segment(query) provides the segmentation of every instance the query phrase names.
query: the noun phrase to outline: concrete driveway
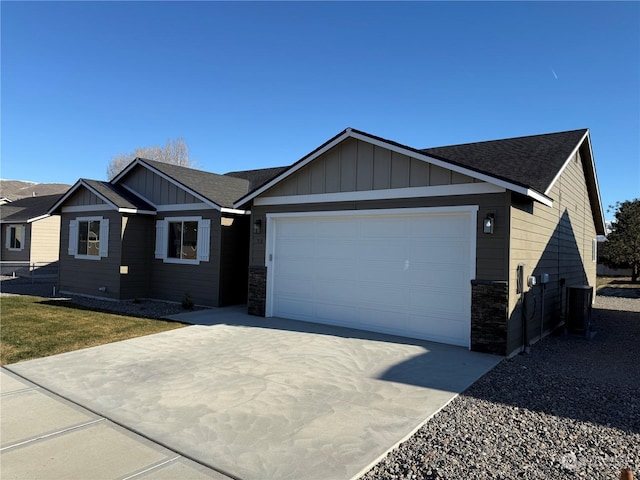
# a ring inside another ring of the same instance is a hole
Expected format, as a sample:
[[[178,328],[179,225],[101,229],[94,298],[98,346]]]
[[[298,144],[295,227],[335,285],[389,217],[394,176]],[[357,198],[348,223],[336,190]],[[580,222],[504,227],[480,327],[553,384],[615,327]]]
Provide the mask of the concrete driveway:
[[[177,453],[232,477],[246,479],[353,479],[368,470],[379,458],[407,437],[469,385],[498,363],[501,357],[475,353],[462,348],[342,328],[278,319],[267,319],[247,316],[241,307],[194,312],[174,317],[195,324],[181,329],[31,361],[8,365],[7,369]]]

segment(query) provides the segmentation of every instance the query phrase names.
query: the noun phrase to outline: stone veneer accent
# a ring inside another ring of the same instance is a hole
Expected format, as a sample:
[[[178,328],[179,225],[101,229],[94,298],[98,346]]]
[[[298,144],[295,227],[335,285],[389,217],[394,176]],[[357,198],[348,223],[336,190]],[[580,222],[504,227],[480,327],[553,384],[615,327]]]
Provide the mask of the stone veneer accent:
[[[500,281],[472,280],[471,331],[471,350],[479,352],[501,355],[506,355],[507,345],[508,319],[508,282]]]
[[[266,299],[266,291],[267,267],[263,266],[249,266],[248,295],[248,313],[252,315],[265,317]]]

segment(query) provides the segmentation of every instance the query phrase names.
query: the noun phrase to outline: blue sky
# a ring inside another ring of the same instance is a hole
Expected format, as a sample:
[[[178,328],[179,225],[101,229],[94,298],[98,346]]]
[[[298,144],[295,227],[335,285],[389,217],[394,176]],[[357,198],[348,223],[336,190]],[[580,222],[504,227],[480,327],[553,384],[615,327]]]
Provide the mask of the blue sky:
[[[110,158],[143,146],[163,144],[170,138],[184,138],[198,167],[215,173],[290,164],[349,126],[416,148],[421,148],[590,127],[603,206],[640,196],[640,4],[636,2],[587,3],[339,2],[178,2],[2,2],[1,7],[1,178],[73,184],[79,177],[104,179]]]

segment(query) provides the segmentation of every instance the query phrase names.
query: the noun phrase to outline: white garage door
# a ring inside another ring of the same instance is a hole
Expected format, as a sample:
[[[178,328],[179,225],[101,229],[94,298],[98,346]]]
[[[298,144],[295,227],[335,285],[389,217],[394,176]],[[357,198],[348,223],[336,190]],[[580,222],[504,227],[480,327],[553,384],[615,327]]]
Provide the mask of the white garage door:
[[[476,209],[467,207],[466,211],[399,210],[341,214],[269,215],[267,254],[268,280],[267,315],[383,332],[465,346],[470,344],[470,280],[475,276],[475,225]]]

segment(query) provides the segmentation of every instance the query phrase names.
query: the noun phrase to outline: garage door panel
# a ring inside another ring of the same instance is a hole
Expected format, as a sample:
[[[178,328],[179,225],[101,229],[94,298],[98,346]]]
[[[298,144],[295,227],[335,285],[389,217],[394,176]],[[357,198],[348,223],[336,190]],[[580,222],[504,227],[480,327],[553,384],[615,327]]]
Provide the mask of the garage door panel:
[[[409,223],[407,219],[402,217],[395,217],[387,215],[383,215],[378,218],[362,218],[358,220],[358,236],[371,239],[380,238],[386,239],[395,238],[405,238],[409,230]]]
[[[358,224],[350,219],[340,218],[317,218],[315,224],[315,238],[350,238],[355,239],[358,235]]]
[[[369,260],[383,259],[387,260],[404,261],[406,257],[406,251],[407,243],[400,240],[392,241],[385,239],[376,238],[378,239],[369,239],[365,242],[362,241],[357,253],[358,258],[364,261]]]
[[[352,239],[328,239],[322,242],[320,238],[316,238],[314,243],[317,258],[321,259],[324,258],[342,258],[351,259],[356,257],[359,249],[358,242]]]
[[[315,264],[313,271],[312,269],[308,275],[312,275],[315,281],[319,282],[319,283],[342,279],[357,280],[357,263],[350,259],[341,260],[339,259],[324,259],[324,260]]]
[[[315,315],[313,321],[328,324],[354,328],[359,328],[356,326],[354,327],[358,320],[358,315],[357,308],[352,305],[339,305],[331,303],[316,303],[315,308]],[[296,317],[288,317],[291,318],[296,319]]]
[[[421,241],[417,239],[413,239],[408,243],[408,247],[405,254],[410,258],[419,259],[428,263],[439,263],[449,265],[460,265],[466,267],[468,266],[469,249],[468,242],[463,242],[456,239],[450,239],[449,241],[439,240],[429,240]]]
[[[271,268],[270,315],[378,331],[468,346],[470,334],[470,283],[475,257],[472,262],[471,238],[475,233],[469,213],[436,215],[426,213],[386,214],[355,214],[334,217],[310,213],[308,217],[275,218],[273,246],[274,258]]]
[[[354,294],[357,290],[357,282],[347,279],[335,279],[330,282],[315,281],[313,289],[313,300],[322,303],[333,303],[345,305],[353,305],[353,300]]]
[[[457,269],[447,268],[447,265],[441,264],[435,265],[424,262],[418,262],[416,263],[411,263],[411,267],[408,271],[410,275],[409,284],[426,289],[433,288],[454,288],[458,289],[468,281],[468,273]]]
[[[468,223],[465,218],[455,217],[450,217],[442,215],[437,215],[427,218],[415,218],[411,223],[411,232],[413,237],[438,238],[465,237],[468,233]]]
[[[367,282],[360,282],[356,299],[355,300],[358,305],[371,306],[375,305],[379,308],[395,308],[391,311],[402,311],[408,297],[406,286],[389,284],[385,282],[377,282],[369,281]],[[384,294],[380,293],[384,290]]]
[[[374,308],[361,307],[358,312],[359,324],[364,328],[374,329],[380,331],[397,334],[401,334],[401,332],[406,332],[408,321],[408,314],[394,310],[386,310]]]

